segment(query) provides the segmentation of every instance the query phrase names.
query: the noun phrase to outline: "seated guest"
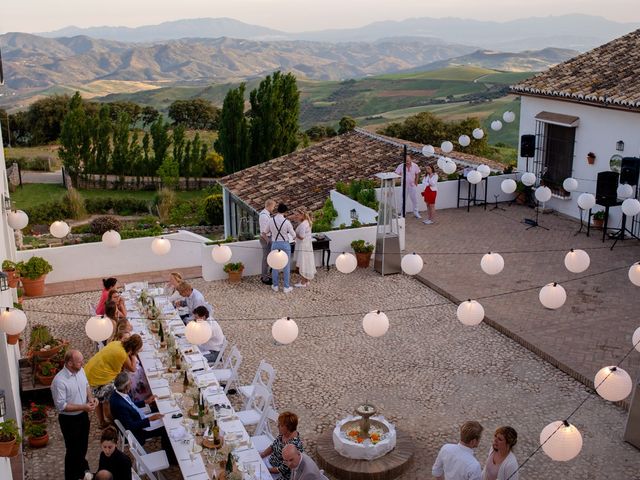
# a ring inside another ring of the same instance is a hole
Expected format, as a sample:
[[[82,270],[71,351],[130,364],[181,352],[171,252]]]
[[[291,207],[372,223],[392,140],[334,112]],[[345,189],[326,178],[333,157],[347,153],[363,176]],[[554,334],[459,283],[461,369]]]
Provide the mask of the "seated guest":
[[[169,276],[168,286],[165,287],[165,291],[169,296],[168,300],[172,303],[181,298],[180,294],[177,290],[178,285],[184,280],[182,275],[178,272],[171,272]]]
[[[115,302],[117,309],[117,314],[118,318],[124,318],[127,316],[127,312],[124,299],[121,295],[120,291],[119,291],[114,287],[109,290],[107,301],[111,301]]]
[[[130,337],[133,327],[129,320],[125,318],[120,318],[117,322],[112,337],[108,340],[109,342],[114,341],[121,341],[125,340]]]
[[[287,444],[284,448],[282,453],[284,462],[292,472],[291,476],[291,480],[329,480],[321,472],[313,460],[306,454],[301,452],[293,445],[294,444]]]
[[[280,474],[283,480],[290,480],[291,471],[288,466],[284,463],[282,453],[285,446],[289,444],[294,445],[296,449],[302,452],[304,451],[303,444],[297,431],[298,419],[297,415],[287,411],[280,414],[278,418],[278,428],[279,434],[271,445],[260,454],[262,458],[269,456],[267,465],[270,473]]]
[[[102,280],[103,284],[103,290],[100,298],[95,310],[97,315],[105,315],[105,302],[107,301],[109,292],[111,288],[115,287],[117,283],[117,279],[113,277],[110,277]]]
[[[209,312],[207,308],[203,306],[199,306],[192,310],[196,321],[199,320],[207,321],[211,328],[212,334],[209,340],[198,347],[209,363],[215,363],[218,357],[219,353],[223,346],[225,339],[223,332],[218,322],[209,316]]]
[[[205,306],[209,311],[212,316],[213,313],[212,308],[208,305],[201,292],[194,288],[187,282],[183,281],[178,285],[177,289],[183,300],[176,300],[173,305],[178,306],[181,304],[187,307],[188,313],[182,319],[186,321],[193,319],[193,312],[196,307],[201,306]]]
[[[109,472],[114,480],[132,480],[131,471],[132,463],[129,457],[117,448],[118,435],[117,430],[113,427],[109,427],[101,433],[101,451],[99,462],[98,470]]]

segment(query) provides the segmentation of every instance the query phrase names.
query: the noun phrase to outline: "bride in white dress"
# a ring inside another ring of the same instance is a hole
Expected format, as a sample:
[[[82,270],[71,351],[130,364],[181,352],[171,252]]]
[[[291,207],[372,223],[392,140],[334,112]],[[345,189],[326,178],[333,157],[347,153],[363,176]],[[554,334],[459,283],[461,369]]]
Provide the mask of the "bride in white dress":
[[[304,210],[298,214],[300,222],[296,229],[296,236],[295,259],[301,278],[300,282],[293,285],[296,287],[307,287],[309,283],[314,277],[316,273],[315,258],[313,250],[312,237],[312,225],[313,221],[309,212]]]

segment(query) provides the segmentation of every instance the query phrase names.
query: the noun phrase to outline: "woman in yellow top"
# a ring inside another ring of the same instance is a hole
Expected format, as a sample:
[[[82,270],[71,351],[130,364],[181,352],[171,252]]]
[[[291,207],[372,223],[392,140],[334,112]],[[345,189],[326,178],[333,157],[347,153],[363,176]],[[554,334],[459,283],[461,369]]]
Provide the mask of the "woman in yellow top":
[[[95,397],[100,401],[96,411],[101,428],[106,428],[105,418],[110,418],[109,405],[109,399],[114,390],[113,381],[118,374],[123,370],[135,372],[136,368],[136,356],[142,348],[142,339],[137,333],[122,341],[113,341],[109,343],[92,357],[85,366],[84,370]]]

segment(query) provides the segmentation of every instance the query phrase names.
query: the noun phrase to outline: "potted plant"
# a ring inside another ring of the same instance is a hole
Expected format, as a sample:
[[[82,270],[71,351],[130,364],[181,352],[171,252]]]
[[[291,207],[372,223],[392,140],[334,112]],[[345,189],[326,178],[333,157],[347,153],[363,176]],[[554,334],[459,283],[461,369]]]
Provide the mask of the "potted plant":
[[[19,447],[21,440],[20,432],[15,419],[8,419],[0,423],[0,457],[12,457],[18,454]]]
[[[54,338],[50,332],[47,326],[41,324],[37,324],[32,327],[29,345],[29,350],[34,357],[41,359],[49,359],[57,354],[66,347],[66,343],[61,340]]]
[[[592,224],[594,228],[601,229],[603,228],[605,212],[601,210],[596,212],[592,215]]]
[[[41,384],[45,386],[50,386],[57,371],[57,366],[49,361],[44,361],[38,365],[39,372],[36,372],[36,377]]]
[[[48,443],[49,439],[47,431],[46,424],[42,423],[38,423],[28,422],[25,428],[25,436],[27,436],[29,445],[32,448],[41,448],[45,447]]]
[[[358,267],[364,268],[368,268],[370,263],[371,256],[374,249],[373,245],[362,240],[355,240],[351,242],[351,246],[355,253],[357,259],[357,263]]]
[[[527,188],[521,181],[517,181],[516,183],[515,200],[518,205],[525,205],[526,201],[526,188]]]
[[[25,415],[25,420],[33,424],[42,424],[46,423],[48,407],[46,405],[38,404],[31,402],[28,412]]]
[[[41,257],[33,256],[26,262],[20,262],[16,265],[16,269],[20,276],[24,287],[25,295],[30,297],[42,295],[44,292],[44,284],[46,275],[51,272],[53,268],[50,263]]]
[[[22,305],[24,293],[24,288],[21,280],[18,276],[16,283],[17,297],[17,303]]]
[[[7,274],[8,280],[8,284],[10,288],[16,288],[18,280],[18,275],[16,271],[16,263],[9,260],[4,260],[2,264],[2,271]]]
[[[228,275],[229,282],[236,283],[241,281],[242,274],[244,269],[244,266],[242,262],[231,262],[224,265],[223,269]]]

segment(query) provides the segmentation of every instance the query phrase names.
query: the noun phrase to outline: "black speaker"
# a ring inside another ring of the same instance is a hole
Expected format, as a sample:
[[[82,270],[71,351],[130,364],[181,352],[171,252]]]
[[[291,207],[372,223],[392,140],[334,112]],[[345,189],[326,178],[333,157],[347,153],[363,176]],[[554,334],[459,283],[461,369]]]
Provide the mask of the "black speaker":
[[[637,185],[640,173],[640,158],[634,157],[626,157],[621,160],[620,183],[625,183],[633,186]]]
[[[596,194],[596,203],[603,206],[611,206],[616,205],[617,199],[617,191],[619,176],[618,172],[608,171],[603,171],[598,173],[597,177]]]
[[[536,138],[534,134],[521,135],[520,146],[520,157],[526,157],[530,158],[535,156],[535,148]]]

